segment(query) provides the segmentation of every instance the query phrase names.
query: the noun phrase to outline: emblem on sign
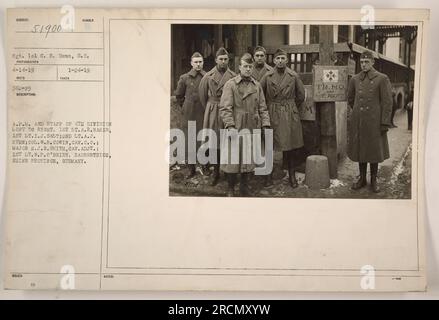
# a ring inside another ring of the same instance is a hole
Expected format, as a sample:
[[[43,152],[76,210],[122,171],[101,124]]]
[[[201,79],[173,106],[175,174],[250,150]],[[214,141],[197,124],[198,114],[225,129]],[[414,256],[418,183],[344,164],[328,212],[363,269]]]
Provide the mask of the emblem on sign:
[[[313,68],[313,98],[314,102],[342,101],[346,101],[346,95],[348,80],[348,66],[320,65],[315,65]]]
[[[338,74],[338,70],[334,70],[330,69],[331,70],[323,70],[323,82],[337,82],[339,78]]]

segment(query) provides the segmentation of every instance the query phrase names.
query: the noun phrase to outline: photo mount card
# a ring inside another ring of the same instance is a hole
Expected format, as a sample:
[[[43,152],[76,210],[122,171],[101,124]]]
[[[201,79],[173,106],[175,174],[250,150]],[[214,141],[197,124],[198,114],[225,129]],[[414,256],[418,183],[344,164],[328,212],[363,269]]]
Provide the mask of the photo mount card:
[[[7,15],[8,96],[8,161],[5,206],[5,249],[4,287],[8,289],[297,291],[426,291],[425,236],[425,191],[424,182],[426,42],[429,23],[429,10],[374,10],[374,29],[363,25],[361,10],[329,10],[257,9],[93,9],[69,8],[9,9]],[[300,119],[299,104],[307,99],[304,86],[313,86],[312,69],[316,66],[352,66],[355,60],[355,74],[348,73],[346,101],[313,101],[316,114],[311,120]],[[235,135],[247,137],[265,154],[265,163],[245,162],[242,147],[238,147],[238,163],[226,163],[229,159],[220,156],[224,141]],[[398,37],[368,41],[372,32],[385,33],[387,29],[402,36],[407,49],[401,57]],[[214,147],[202,139],[205,132],[218,144]],[[266,61],[258,65],[257,51]],[[199,59],[204,65],[199,71],[195,64]],[[259,74],[246,75],[257,69]]]

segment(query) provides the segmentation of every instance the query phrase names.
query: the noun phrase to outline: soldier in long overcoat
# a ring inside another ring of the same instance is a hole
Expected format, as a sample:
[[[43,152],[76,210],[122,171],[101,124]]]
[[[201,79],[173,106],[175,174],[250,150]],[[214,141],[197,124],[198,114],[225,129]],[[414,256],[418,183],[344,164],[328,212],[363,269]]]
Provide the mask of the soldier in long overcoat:
[[[204,107],[204,111],[203,128],[208,129],[212,129],[217,133],[216,150],[213,150],[214,145],[210,146],[209,152],[217,152],[217,160],[214,164],[214,173],[210,184],[213,186],[218,183],[220,174],[220,155],[219,151],[220,141],[220,129],[225,128],[219,114],[219,105],[224,85],[227,81],[236,76],[236,74],[228,68],[229,57],[226,48],[219,48],[216,54],[216,66],[211,70],[205,74],[200,83],[199,90],[200,99],[201,103]]]
[[[261,85],[264,90],[270,117],[270,121],[274,137],[273,145],[275,151],[282,151],[288,163],[289,178],[290,184],[295,189],[298,185],[295,175],[294,154],[294,150],[304,146],[301,121],[299,114],[298,107],[305,99],[305,90],[302,82],[298,74],[286,66],[288,60],[286,52],[279,48],[274,55],[275,68],[265,74],[261,81]]]
[[[269,71],[270,71],[274,69],[266,63],[266,50],[265,48],[261,46],[257,46],[254,51],[254,67],[252,73],[252,77],[256,80],[260,82],[263,76]]]
[[[265,101],[264,93],[260,84],[251,76],[253,68],[253,58],[248,52],[241,57],[239,66],[240,74],[225,83],[220,103],[220,115],[226,129],[233,130],[237,130],[236,134],[242,135],[243,139],[239,141],[239,148],[233,150],[231,142],[227,145],[228,149],[228,158],[221,161],[221,170],[227,173],[228,183],[228,195],[233,197],[237,173],[241,173],[240,192],[241,196],[249,196],[250,192],[248,186],[249,177],[255,168],[254,160],[252,157],[254,149],[252,135],[254,129],[267,129],[270,125],[269,115]],[[232,152],[237,152],[238,164],[232,163]]]
[[[202,78],[206,73],[203,69],[203,58],[201,54],[195,51],[191,58],[191,63],[192,69],[188,72],[180,76],[175,93],[177,102],[182,108],[182,130],[184,131],[186,139],[186,161],[191,158],[196,159],[196,151],[194,155],[190,156],[188,146],[190,142],[188,140],[188,121],[195,121],[197,132],[203,128],[204,107],[202,106],[199,95],[199,86]],[[185,178],[192,178],[196,173],[196,167],[195,163],[188,163],[189,171]],[[197,150],[199,146],[199,143],[197,143]]]
[[[352,189],[357,190],[367,185],[366,177],[367,169],[367,163],[370,163],[371,183],[371,188],[373,192],[380,192],[377,182],[378,164],[389,157],[389,148],[387,136],[387,131],[391,127],[392,99],[391,84],[389,78],[384,74],[379,72],[373,68],[374,60],[373,54],[369,51],[364,51],[360,57],[360,63],[362,71],[350,79],[348,90],[348,103],[352,110],[349,126],[348,145],[348,155],[351,160],[359,163],[360,176],[358,180],[353,184]]]

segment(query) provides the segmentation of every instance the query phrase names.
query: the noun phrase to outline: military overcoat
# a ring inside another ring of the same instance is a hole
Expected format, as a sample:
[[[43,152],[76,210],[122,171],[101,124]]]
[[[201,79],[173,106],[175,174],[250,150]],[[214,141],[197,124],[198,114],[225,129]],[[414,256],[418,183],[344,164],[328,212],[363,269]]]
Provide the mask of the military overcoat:
[[[261,141],[256,141],[252,134],[254,129],[259,129],[265,126],[270,126],[270,121],[262,87],[255,79],[251,78],[247,80],[239,75],[225,83],[220,103],[220,115],[226,129],[232,126],[237,129],[239,134],[243,137],[240,142],[238,156],[238,163],[234,164],[231,160],[232,148],[232,143],[227,143],[228,153],[222,153],[222,155],[227,154],[221,160],[221,170],[228,173],[251,172],[255,169],[253,149],[257,147],[254,143],[259,143],[258,146],[261,147]]]
[[[269,71],[273,70],[273,68],[267,64],[265,63],[263,67],[260,69],[256,68],[256,63],[254,66],[252,73],[252,77],[256,80],[260,82],[263,76]]]
[[[392,100],[392,92],[390,80],[385,74],[379,72],[372,68],[367,72],[362,71],[350,79],[348,90],[348,103],[352,110],[349,123],[348,142],[348,156],[352,161],[361,162],[380,163],[389,157],[389,148],[387,134],[382,128],[391,126]]]
[[[216,66],[205,74],[200,83],[199,89],[200,101],[204,108],[203,128],[212,129],[217,133],[217,148],[219,148],[220,129],[224,128],[223,124],[219,115],[219,105],[224,86],[226,82],[236,76],[234,72],[228,69],[222,74]]]
[[[274,137],[273,145],[275,151],[287,151],[299,148],[303,146],[303,138],[302,127],[299,112],[297,107],[305,100],[305,90],[302,81],[297,73],[287,67],[283,74],[279,74],[275,69],[267,72],[261,80],[261,85],[265,93],[265,97],[269,112],[271,125]]]

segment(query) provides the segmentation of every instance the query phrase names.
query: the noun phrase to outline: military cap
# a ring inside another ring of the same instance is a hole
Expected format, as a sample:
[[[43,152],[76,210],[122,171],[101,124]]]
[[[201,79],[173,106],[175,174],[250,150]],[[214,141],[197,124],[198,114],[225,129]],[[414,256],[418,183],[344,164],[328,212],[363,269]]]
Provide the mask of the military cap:
[[[372,52],[368,50],[365,50],[365,51],[361,53],[360,58],[361,59],[374,59],[374,56]]]
[[[266,54],[266,49],[264,47],[260,46],[256,46],[254,50],[254,54],[255,53],[259,51],[265,52],[263,53]]]
[[[254,60],[251,54],[247,53],[245,53],[241,56],[240,61],[245,61],[245,62],[250,64],[254,62]]]
[[[203,58],[203,56],[198,52],[194,52],[191,57],[191,59],[194,58],[199,58],[199,57]]]
[[[274,58],[275,58],[280,55],[284,55],[287,56],[287,54],[284,50],[279,48],[279,50],[278,48],[274,54]]]
[[[217,50],[215,58],[216,57],[217,57],[221,55],[227,55],[229,54],[227,50],[223,47],[221,47]]]

